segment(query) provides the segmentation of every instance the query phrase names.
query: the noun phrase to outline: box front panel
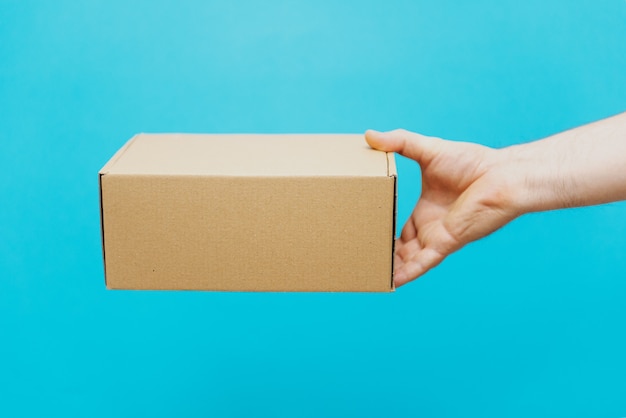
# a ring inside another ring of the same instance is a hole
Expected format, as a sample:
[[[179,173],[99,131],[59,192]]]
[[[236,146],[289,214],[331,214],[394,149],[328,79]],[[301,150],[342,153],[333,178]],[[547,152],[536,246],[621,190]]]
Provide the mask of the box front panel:
[[[138,176],[104,175],[102,181],[104,235],[107,283],[108,288],[131,289],[174,289],[272,291],[390,291],[394,189],[393,177],[348,177],[284,178],[173,176]]]

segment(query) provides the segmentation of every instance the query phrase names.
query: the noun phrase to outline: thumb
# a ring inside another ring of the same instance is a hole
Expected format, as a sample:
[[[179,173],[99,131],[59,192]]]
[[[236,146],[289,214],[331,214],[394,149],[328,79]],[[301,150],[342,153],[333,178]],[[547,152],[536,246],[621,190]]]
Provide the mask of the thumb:
[[[404,156],[420,162],[432,154],[433,138],[404,130],[399,129],[394,131],[382,132],[371,130],[367,130],[365,134],[365,139],[370,146],[375,149],[388,152],[396,152]]]

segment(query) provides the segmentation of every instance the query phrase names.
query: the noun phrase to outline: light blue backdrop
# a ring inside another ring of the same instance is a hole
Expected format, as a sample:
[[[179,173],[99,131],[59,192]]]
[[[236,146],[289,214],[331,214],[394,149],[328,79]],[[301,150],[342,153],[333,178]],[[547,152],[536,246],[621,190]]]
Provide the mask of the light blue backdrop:
[[[37,1],[0,0],[0,417],[84,416],[295,417],[626,417],[626,204],[524,216],[486,240],[468,246],[425,277],[393,294],[261,294],[113,292],[105,291],[100,248],[97,171],[129,137],[138,132],[354,132],[401,127],[438,136],[499,146],[530,140],[626,110],[626,4],[623,0],[549,1],[176,1]],[[410,161],[400,160],[400,219],[405,221],[419,193],[419,170]]]

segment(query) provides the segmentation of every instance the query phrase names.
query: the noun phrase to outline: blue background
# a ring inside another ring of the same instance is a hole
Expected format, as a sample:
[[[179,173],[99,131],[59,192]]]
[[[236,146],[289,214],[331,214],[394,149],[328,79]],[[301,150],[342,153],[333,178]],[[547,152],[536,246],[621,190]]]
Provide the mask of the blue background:
[[[126,140],[137,132],[358,132],[399,127],[452,139],[474,141],[497,147],[538,138],[623,111],[626,107],[626,2],[622,0],[544,1],[224,1],[35,1],[0,0],[0,417],[79,416],[369,417],[382,416],[453,417],[622,417],[626,415],[626,211],[625,203],[525,216],[484,240],[468,246],[420,280],[392,294],[245,294],[106,291],[104,285],[100,246],[97,171]],[[420,192],[419,170],[412,162],[400,160],[400,222],[407,218]]]

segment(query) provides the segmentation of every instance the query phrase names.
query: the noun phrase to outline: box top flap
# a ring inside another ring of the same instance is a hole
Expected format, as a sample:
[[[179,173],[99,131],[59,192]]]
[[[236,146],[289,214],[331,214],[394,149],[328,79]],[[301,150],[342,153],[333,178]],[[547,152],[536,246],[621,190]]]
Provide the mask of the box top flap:
[[[395,176],[395,167],[392,154],[370,149],[361,134],[139,134],[129,141],[101,170],[102,174],[172,175],[270,176]]]

